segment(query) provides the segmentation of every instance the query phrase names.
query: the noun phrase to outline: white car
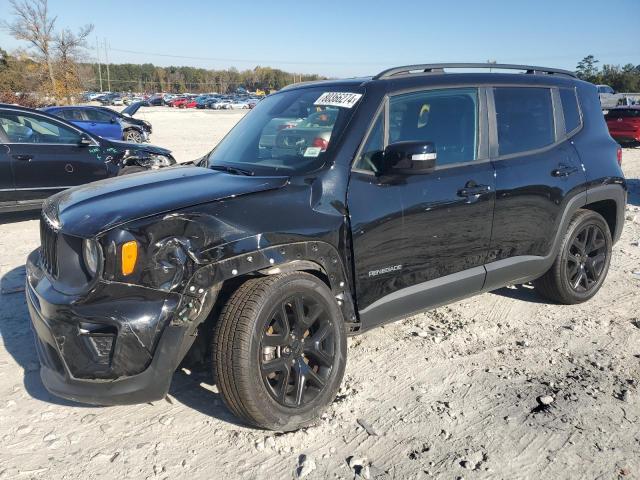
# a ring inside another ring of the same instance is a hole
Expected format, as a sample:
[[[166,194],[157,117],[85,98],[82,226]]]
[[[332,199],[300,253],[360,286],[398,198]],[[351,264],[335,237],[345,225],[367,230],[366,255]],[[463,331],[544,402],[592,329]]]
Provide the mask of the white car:
[[[230,103],[230,108],[233,109],[248,109],[250,108],[248,102],[240,100],[235,100]]]

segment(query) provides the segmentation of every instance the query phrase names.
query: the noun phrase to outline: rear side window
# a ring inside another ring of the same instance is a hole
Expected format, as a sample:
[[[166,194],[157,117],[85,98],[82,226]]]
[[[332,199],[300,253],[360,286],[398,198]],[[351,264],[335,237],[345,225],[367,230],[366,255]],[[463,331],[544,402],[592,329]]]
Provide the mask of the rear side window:
[[[561,88],[559,90],[563,113],[564,113],[565,129],[567,133],[571,132],[578,128],[581,122],[575,89]]]
[[[554,143],[555,139],[553,107],[550,88],[514,87],[494,88],[497,130],[500,156],[513,154],[538,149]]]
[[[81,111],[77,109],[64,109],[66,110],[62,110],[58,111],[58,114],[67,120],[72,121],[82,121],[84,120]]]

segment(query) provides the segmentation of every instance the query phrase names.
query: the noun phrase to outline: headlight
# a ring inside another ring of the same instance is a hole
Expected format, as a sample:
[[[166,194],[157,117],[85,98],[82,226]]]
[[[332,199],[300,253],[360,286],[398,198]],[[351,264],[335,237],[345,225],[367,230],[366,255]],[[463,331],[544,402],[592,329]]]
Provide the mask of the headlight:
[[[151,164],[151,168],[154,168],[167,167],[173,164],[172,163],[171,160],[167,157],[163,155],[155,155],[155,154],[150,156]]]
[[[83,242],[83,254],[84,264],[87,271],[91,277],[95,277],[98,271],[101,260],[101,250],[99,245],[97,241],[92,239],[84,239]]]

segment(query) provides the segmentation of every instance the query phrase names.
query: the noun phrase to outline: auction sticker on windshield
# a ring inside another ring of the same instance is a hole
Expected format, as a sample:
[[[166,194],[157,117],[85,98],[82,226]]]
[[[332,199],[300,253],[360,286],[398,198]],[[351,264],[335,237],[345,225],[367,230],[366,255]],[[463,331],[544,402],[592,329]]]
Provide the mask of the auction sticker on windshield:
[[[324,92],[314,103],[315,106],[332,106],[346,108],[352,108],[362,96],[362,94],[347,92]]]

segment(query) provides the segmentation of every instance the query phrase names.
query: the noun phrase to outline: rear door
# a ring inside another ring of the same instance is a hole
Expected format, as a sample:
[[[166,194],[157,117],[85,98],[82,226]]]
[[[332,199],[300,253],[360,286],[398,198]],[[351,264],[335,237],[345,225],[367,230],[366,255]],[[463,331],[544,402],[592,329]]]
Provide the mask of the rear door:
[[[496,173],[496,196],[493,229],[488,257],[486,289],[491,289],[536,273],[535,269],[544,266],[543,258],[550,255],[566,204],[573,196],[585,190],[586,177],[577,153],[571,144],[570,136],[581,128],[574,125],[581,120],[576,109],[571,116],[567,109],[567,123],[572,123],[573,131],[567,133],[559,89],[550,87],[497,87],[489,91],[491,130],[491,154]],[[568,102],[573,94],[573,108],[577,109],[574,90],[569,90],[569,96],[562,94]]]
[[[18,110],[5,110],[0,113],[0,121],[4,123],[8,139],[7,144],[10,150],[10,160],[13,173],[16,199],[19,205],[39,202],[52,194],[69,187],[91,182],[108,176],[107,166],[99,157],[100,148],[98,144],[91,146],[80,145],[81,132],[69,125],[35,113]]]
[[[119,140],[123,140],[123,132],[120,123],[117,121],[116,116],[102,110],[94,108],[85,108],[83,112],[85,119],[90,127],[89,130],[104,138]]]

